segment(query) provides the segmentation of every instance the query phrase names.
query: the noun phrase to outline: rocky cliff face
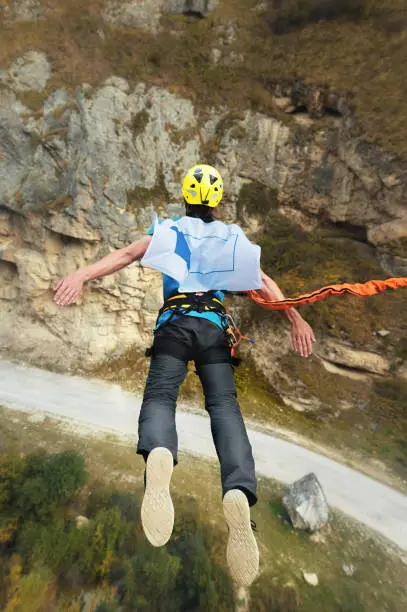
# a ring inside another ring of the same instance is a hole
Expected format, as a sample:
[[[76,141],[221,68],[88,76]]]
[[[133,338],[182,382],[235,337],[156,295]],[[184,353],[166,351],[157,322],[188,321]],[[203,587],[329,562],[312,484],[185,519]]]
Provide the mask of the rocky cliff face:
[[[184,171],[198,160],[215,163],[224,176],[226,192],[223,208],[224,220],[241,222],[253,238],[261,240],[271,212],[312,234],[322,227],[347,229],[366,245],[383,274],[407,275],[405,244],[407,237],[407,165],[351,133],[352,117],[346,101],[316,87],[293,86],[276,88],[274,117],[242,108],[238,115],[220,107],[198,111],[190,100],[164,89],[141,82],[133,87],[125,79],[112,75],[98,87],[83,84],[71,92],[64,88],[53,89],[35,114],[24,104],[22,92],[43,91],[52,76],[52,59],[34,50],[1,67],[0,80],[0,346],[1,354],[68,371],[88,370],[131,349],[147,347],[161,298],[160,276],[135,264],[117,275],[89,284],[79,304],[61,310],[52,302],[53,288],[60,277],[142,236],[150,226],[154,208],[164,217],[181,213],[179,185]],[[319,367],[332,373],[364,379],[368,374],[382,375],[406,369],[393,343],[384,344],[385,334],[372,336],[368,342],[356,342],[351,338],[333,338],[328,326],[320,338]],[[318,406],[324,401],[300,382],[287,359],[291,348],[281,324],[274,319],[247,321],[259,341],[253,359],[258,368],[290,405],[300,410]],[[124,11],[144,9],[148,19],[155,21],[155,13],[144,3],[109,3],[106,8],[107,19],[120,20]],[[213,5],[202,1],[197,8],[189,3],[166,3],[167,9],[206,13]],[[260,203],[256,196],[241,198],[250,187],[263,188],[269,199]],[[389,321],[394,336],[403,324],[401,319]],[[237,304],[236,312],[248,319],[247,305]],[[21,4],[34,10],[36,3]]]

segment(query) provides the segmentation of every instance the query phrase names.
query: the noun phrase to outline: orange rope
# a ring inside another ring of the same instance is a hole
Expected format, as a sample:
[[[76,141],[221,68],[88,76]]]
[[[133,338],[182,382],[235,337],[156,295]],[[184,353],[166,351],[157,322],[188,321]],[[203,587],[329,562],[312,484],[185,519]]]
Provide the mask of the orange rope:
[[[365,283],[348,284],[348,283],[326,286],[311,293],[292,298],[288,298],[280,301],[268,301],[261,297],[257,292],[252,290],[248,292],[249,297],[255,302],[266,309],[273,310],[285,310],[297,306],[314,303],[325,299],[331,295],[342,295],[346,293],[360,297],[367,297],[381,293],[388,289],[395,289],[403,287],[407,287],[407,277],[402,277],[398,278],[390,278],[386,280],[371,280]]]
[[[253,340],[247,336],[243,335],[239,328],[235,328],[235,335],[237,336],[237,340],[236,344],[232,345],[231,352],[232,358],[235,354],[236,349],[242,341],[248,341],[252,344],[254,344]]]

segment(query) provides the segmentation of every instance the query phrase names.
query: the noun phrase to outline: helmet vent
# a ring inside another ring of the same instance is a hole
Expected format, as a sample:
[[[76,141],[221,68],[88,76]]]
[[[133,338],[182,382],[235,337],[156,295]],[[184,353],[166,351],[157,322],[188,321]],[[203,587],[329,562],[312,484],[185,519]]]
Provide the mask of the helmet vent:
[[[197,182],[200,183],[202,180],[203,176],[203,172],[201,168],[197,168],[199,169],[196,169],[193,175]]]

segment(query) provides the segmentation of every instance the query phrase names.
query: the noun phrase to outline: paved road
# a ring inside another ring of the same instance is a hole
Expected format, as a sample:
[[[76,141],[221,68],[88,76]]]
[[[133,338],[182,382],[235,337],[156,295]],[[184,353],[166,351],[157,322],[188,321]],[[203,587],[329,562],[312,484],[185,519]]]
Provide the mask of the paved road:
[[[325,491],[329,504],[381,533],[407,551],[407,496],[331,459],[269,434],[249,429],[249,435],[253,448],[258,475],[274,478],[284,483],[289,483],[311,471],[317,475]],[[137,422],[140,406],[140,399],[122,390],[119,386],[53,373],[0,360],[0,404],[20,410],[48,413],[73,420],[96,431],[112,431],[118,434],[134,435],[137,431]],[[196,455],[216,458],[207,417],[178,410],[177,423],[180,450]]]

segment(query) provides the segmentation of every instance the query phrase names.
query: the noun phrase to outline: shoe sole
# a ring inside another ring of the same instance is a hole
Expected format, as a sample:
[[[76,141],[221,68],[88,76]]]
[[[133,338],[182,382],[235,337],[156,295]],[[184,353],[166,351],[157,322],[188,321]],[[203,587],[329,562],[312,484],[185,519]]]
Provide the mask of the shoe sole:
[[[259,569],[259,551],[256,540],[253,533],[250,520],[250,509],[246,495],[241,490],[231,490],[226,493],[223,500],[223,506],[225,518],[229,529],[229,533],[226,556],[230,574],[237,585],[244,587],[250,587],[258,575]]]
[[[146,486],[143,500],[141,508],[141,520],[144,532],[149,542],[155,547],[159,547],[165,545],[170,538],[173,530],[174,520],[174,509],[169,488],[173,470],[173,458],[171,453],[168,449],[159,447],[149,453],[146,465]]]

